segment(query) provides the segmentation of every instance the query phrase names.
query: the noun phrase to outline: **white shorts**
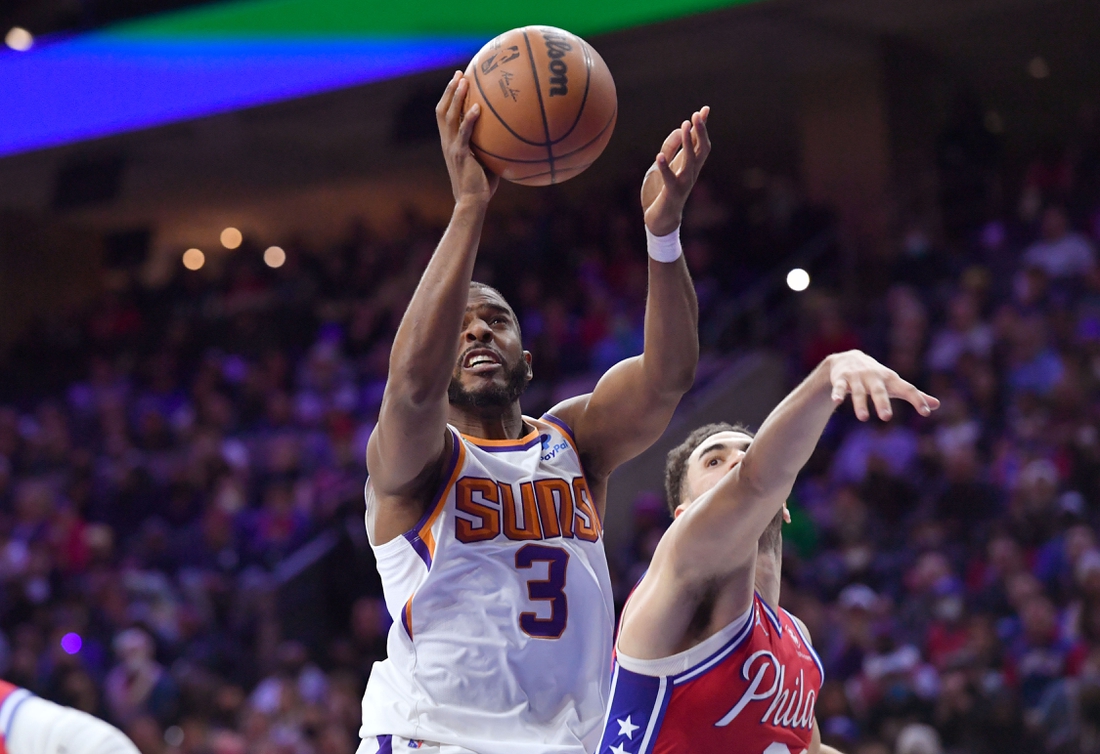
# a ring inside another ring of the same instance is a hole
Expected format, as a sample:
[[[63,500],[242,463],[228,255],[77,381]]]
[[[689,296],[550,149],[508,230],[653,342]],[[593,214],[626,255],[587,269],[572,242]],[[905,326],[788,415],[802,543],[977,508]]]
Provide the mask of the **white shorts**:
[[[356,754],[405,754],[412,751],[418,754],[477,754],[477,752],[455,745],[439,744],[428,742],[406,739],[395,735],[393,736],[373,736],[362,739]]]

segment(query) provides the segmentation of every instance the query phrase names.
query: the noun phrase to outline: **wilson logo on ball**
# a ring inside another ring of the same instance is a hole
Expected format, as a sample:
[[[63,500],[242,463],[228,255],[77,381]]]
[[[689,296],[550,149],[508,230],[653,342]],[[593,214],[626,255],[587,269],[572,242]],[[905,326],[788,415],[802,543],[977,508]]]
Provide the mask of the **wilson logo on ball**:
[[[547,47],[547,54],[550,59],[548,67],[551,75],[549,81],[550,85],[549,96],[564,96],[568,94],[567,66],[562,58],[573,49],[571,44],[561,35],[551,32],[544,32],[543,36]]]

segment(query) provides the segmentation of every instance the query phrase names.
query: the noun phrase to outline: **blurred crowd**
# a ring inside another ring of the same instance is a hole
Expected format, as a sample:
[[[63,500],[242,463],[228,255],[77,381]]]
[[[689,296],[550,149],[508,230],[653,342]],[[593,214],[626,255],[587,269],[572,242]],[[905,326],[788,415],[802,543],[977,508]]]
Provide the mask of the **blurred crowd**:
[[[5,357],[0,390],[0,675],[51,699],[98,714],[122,727],[146,754],[348,754],[357,744],[361,694],[372,663],[384,656],[389,620],[361,522],[365,443],[377,416],[394,329],[443,228],[411,212],[385,233],[356,224],[339,243],[320,246],[285,238],[286,264],[268,269],[255,242],[152,290],[118,274],[92,305],[38,322]],[[827,742],[860,754],[963,752],[1100,752],[1100,436],[1100,276],[1097,271],[1100,209],[1095,167],[1077,152],[1037,158],[1011,212],[976,212],[977,217],[901,229],[898,251],[854,272],[889,284],[831,286],[827,268],[800,298],[801,313],[774,342],[790,359],[792,384],[829,352],[861,347],[944,401],[930,421],[899,410],[893,422],[861,424],[839,414],[793,492],[782,602],[808,624],[828,676],[816,711]],[[623,187],[577,204],[549,189],[538,209],[495,212],[488,221],[475,278],[500,287],[518,312],[536,375],[523,404],[535,416],[563,397],[587,390],[606,367],[641,350],[647,262],[634,184]],[[691,198],[682,236],[701,306],[701,384],[732,361],[745,338],[736,302],[777,263],[821,234],[829,215],[806,206],[792,181],[754,171],[728,181],[716,170]],[[668,522],[656,491],[636,501],[631,544],[611,554],[620,602]]]

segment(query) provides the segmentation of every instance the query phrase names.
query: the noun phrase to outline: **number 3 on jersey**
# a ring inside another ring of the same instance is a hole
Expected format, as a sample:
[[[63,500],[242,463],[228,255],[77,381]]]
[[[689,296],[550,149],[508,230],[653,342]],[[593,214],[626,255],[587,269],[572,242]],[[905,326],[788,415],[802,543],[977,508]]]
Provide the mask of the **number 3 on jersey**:
[[[568,602],[564,590],[569,559],[569,553],[563,549],[537,544],[528,544],[519,549],[515,555],[515,565],[517,569],[530,569],[536,561],[547,563],[547,579],[530,579],[527,583],[529,599],[533,601],[546,601],[550,603],[550,618],[539,618],[536,612],[525,612],[520,615],[519,622],[521,629],[530,636],[536,638],[557,639],[561,637],[567,625],[568,613]]]

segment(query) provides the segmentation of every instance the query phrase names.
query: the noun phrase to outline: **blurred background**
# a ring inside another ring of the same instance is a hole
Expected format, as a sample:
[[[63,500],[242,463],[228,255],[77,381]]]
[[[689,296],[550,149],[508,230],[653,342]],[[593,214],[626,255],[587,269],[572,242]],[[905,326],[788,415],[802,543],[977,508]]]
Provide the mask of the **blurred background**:
[[[48,698],[98,714],[123,728],[146,754],[349,754],[357,744],[361,694],[372,663],[383,657],[389,620],[363,527],[364,446],[377,415],[394,328],[449,215],[451,198],[431,111],[450,74],[497,32],[528,23],[553,23],[587,37],[607,60],[619,88],[619,126],[604,156],[584,175],[552,189],[500,188],[485,231],[476,277],[500,288],[519,312],[537,376],[523,402],[529,415],[590,387],[606,367],[640,351],[646,264],[637,190],[662,138],[694,109],[709,103],[714,151],[688,205],[682,236],[702,308],[700,378],[661,443],[613,477],[606,536],[619,604],[642,572],[667,521],[659,473],[664,452],[702,421],[743,419],[753,425],[826,354],[858,346],[944,401],[930,421],[900,409],[891,424],[860,424],[840,411],[794,489],[782,602],[808,624],[827,671],[817,713],[825,741],[849,753],[1100,752],[1100,282],[1096,251],[1100,233],[1100,9],[1095,0],[603,0],[562,0],[544,11],[486,1],[475,8],[434,0],[384,6],[346,0],[6,0],[0,10],[0,393],[0,675]]]

